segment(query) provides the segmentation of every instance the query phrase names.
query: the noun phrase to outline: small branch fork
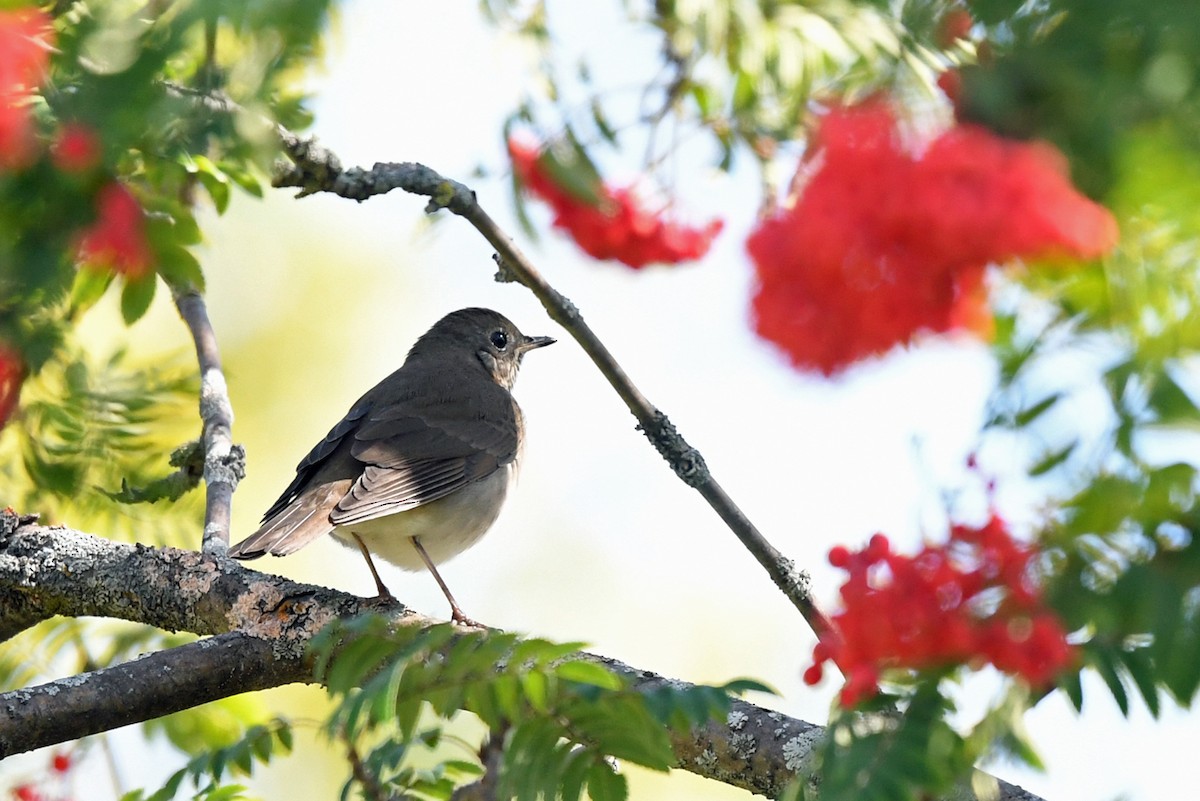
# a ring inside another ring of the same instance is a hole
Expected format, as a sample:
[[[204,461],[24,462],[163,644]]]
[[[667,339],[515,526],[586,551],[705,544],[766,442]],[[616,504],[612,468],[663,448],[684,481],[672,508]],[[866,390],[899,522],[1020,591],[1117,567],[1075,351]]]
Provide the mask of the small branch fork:
[[[829,622],[812,600],[809,576],[773,546],[750,521],[711,474],[701,454],[686,442],[666,415],[644,397],[572,303],[547,283],[530,261],[478,203],[474,192],[464,185],[418,163],[377,163],[369,170],[358,168],[343,169],[336,156],[310,139],[276,129],[292,162],[277,169],[274,186],[300,188],[299,197],[325,191],[358,201],[397,189],[428,197],[427,212],[446,209],[470,222],[497,252],[498,280],[512,280],[525,286],[538,298],[551,318],[570,332],[638,420],[639,427],[681,480],[698,491],[768,573],[773,582],[798,609],[819,638],[829,630]]]
[[[119,543],[67,528],[38,526],[34,521],[0,510],[0,642],[53,615],[108,617],[209,636],[201,641],[153,653],[130,662],[0,694],[0,758],[164,715],[243,692],[315,680],[307,643],[331,622],[370,611],[390,615],[394,625],[424,627],[440,622],[415,613],[396,602],[381,609],[356,596],[254,571],[219,554]],[[775,798],[797,777],[813,783],[816,751],[824,734],[824,728],[742,700],[734,700],[726,719],[687,731],[672,730],[670,738],[681,770]],[[687,684],[601,656],[590,655],[641,691]],[[976,778],[997,789],[996,801],[1042,801],[1020,788],[978,773]],[[970,801],[978,796],[964,785],[944,801]]]

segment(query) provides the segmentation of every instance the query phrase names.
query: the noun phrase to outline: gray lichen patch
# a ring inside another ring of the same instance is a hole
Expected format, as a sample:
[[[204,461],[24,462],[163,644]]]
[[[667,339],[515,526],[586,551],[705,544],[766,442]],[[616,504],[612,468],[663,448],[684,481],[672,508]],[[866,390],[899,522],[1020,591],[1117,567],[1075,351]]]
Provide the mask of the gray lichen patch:
[[[738,732],[731,735],[729,742],[730,750],[731,754],[736,758],[746,761],[752,759],[757,750],[758,744],[756,739],[752,734]]]
[[[814,751],[822,736],[823,730],[817,727],[813,727],[799,733],[784,743],[782,749],[785,760],[785,767],[794,773],[801,773],[808,763],[812,761]]]
[[[694,758],[694,764],[703,771],[708,772],[715,771],[718,763],[718,758],[714,750],[710,747],[706,747]]]

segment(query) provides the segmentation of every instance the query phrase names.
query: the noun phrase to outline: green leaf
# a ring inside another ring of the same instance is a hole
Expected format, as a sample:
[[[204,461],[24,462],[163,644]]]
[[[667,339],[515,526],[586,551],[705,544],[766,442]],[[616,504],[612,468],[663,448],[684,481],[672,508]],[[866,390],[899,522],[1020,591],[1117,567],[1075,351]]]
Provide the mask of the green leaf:
[[[781,694],[773,687],[757,680],[749,678],[738,678],[724,684],[719,688],[728,693],[736,695],[740,695],[750,692],[758,692],[778,696]]]
[[[744,113],[753,109],[757,95],[754,85],[754,79],[746,71],[737,71],[735,78],[733,97],[733,108],[736,113]]]
[[[76,270],[70,297],[70,305],[73,313],[83,312],[91,308],[103,295],[112,282],[114,275],[111,270],[97,270],[85,266]]]
[[[230,180],[220,168],[205,156],[198,154],[193,154],[186,160],[184,165],[192,175],[196,176],[211,197],[218,214],[223,214],[228,207],[230,196]]]
[[[126,281],[122,290],[121,301],[121,310],[123,319],[127,325],[131,325],[142,317],[146,313],[154,297],[157,284],[157,275],[152,272],[146,275]]]
[[[554,668],[556,675],[561,679],[611,690],[619,690],[624,686],[620,677],[600,664],[580,659],[558,663]]]
[[[525,699],[536,712],[544,714],[549,710],[549,687],[546,675],[535,670],[524,674],[520,678]]]
[[[1149,405],[1155,412],[1160,422],[1167,423],[1187,422],[1194,423],[1200,420],[1200,411],[1189,395],[1166,373],[1160,373],[1155,381],[1148,400]]]
[[[1064,690],[1072,704],[1078,712],[1082,712],[1083,708],[1083,690],[1079,671],[1071,671],[1062,675],[1059,680],[1059,686]]]
[[[710,88],[703,84],[696,82],[689,82],[688,91],[696,105],[698,115],[702,120],[706,120],[713,115],[714,105]]]
[[[274,752],[274,745],[275,739],[272,732],[264,727],[256,727],[255,735],[250,741],[250,746],[253,753],[260,761],[265,763],[269,761]]]
[[[1175,638],[1167,658],[1162,660],[1160,667],[1163,682],[1182,706],[1190,704],[1200,686],[1200,633],[1193,613],[1189,626],[1182,626]]]
[[[1129,707],[1127,692],[1121,679],[1114,659],[1110,651],[1102,646],[1090,650],[1089,654],[1093,665],[1110,690],[1123,716],[1128,717]]]
[[[1029,470],[1029,475],[1032,477],[1040,476],[1050,472],[1065,462],[1071,455],[1078,445],[1078,440],[1064,447],[1047,453],[1040,458]]]
[[[598,99],[593,97],[590,105],[593,121],[598,131],[605,141],[615,146],[618,144],[617,139],[617,132],[612,128],[602,107]]]
[[[1029,408],[1016,414],[1015,419],[1015,425],[1018,427],[1026,427],[1050,409],[1062,399],[1063,394],[1056,392],[1043,399]]]
[[[285,753],[289,753],[293,750],[294,742],[292,730],[290,725],[283,725],[276,729],[275,734],[280,744]]]
[[[331,692],[342,694],[348,693],[361,685],[365,677],[379,668],[384,662],[394,655],[395,644],[381,638],[362,636],[352,640],[345,645],[335,661],[330,664],[326,673],[317,677],[323,680]]]
[[[594,752],[584,747],[575,747],[569,753],[561,773],[559,797],[561,801],[578,801],[583,792],[583,788],[590,770],[597,758]]]
[[[230,756],[234,764],[243,775],[248,775],[252,773],[254,761],[254,755],[247,743],[243,742],[233,747],[230,752]]]
[[[199,262],[191,252],[182,246],[171,245],[159,250],[158,270],[164,279],[174,290],[179,291],[195,290],[203,293],[205,289],[205,279]]]
[[[607,762],[601,760],[592,764],[587,773],[587,786],[589,795],[593,801],[625,801],[628,795],[627,781],[623,775],[615,771]]]
[[[577,703],[564,710],[563,714],[571,721],[571,731],[587,742],[592,743],[604,753],[657,770],[668,770],[674,762],[674,753],[665,727],[651,715],[643,698],[638,694],[622,695],[607,694],[594,702]]]
[[[1155,675],[1155,667],[1146,649],[1139,648],[1120,651],[1117,656],[1133,680],[1148,708],[1152,715],[1157,718],[1160,713],[1160,700]]]
[[[251,171],[242,168],[231,162],[223,161],[217,163],[223,174],[244,191],[257,198],[262,198],[264,194],[262,182]]]
[[[219,215],[224,213],[228,207],[230,199],[230,183],[224,176],[218,177],[208,172],[201,172],[197,176],[210,196]]]

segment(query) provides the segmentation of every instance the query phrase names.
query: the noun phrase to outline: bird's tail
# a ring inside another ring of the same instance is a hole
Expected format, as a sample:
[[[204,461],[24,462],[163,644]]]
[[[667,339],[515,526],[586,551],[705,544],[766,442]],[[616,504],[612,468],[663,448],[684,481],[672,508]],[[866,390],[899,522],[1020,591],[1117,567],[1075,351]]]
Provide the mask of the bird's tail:
[[[338,481],[316,487],[301,495],[275,514],[264,521],[260,528],[244,540],[231,547],[228,554],[233,558],[246,560],[258,558],[266,554],[281,556],[291,554],[318,538],[331,532],[334,527],[329,518],[330,512],[349,489],[350,481]]]

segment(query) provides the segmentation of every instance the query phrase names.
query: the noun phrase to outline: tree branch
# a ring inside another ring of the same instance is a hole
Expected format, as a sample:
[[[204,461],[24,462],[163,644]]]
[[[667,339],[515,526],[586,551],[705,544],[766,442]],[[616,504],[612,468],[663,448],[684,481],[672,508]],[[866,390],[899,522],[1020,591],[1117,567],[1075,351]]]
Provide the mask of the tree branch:
[[[203,298],[195,289],[173,292],[175,305],[193,337],[201,375],[201,386],[199,408],[203,426],[204,474],[206,489],[205,523],[201,550],[205,553],[224,553],[229,544],[232,497],[238,483],[245,475],[245,454],[242,446],[232,443],[233,412],[222,368],[215,333],[209,320]]]
[[[829,630],[829,624],[812,599],[809,576],[781,553],[758,530],[713,477],[700,453],[689,445],[666,416],[643,396],[613,356],[584,320],[574,304],[549,285],[527,258],[478,203],[473,190],[417,163],[376,163],[372,169],[352,168],[343,170],[336,156],[307,139],[282,131],[280,137],[294,165],[281,168],[274,179],[274,186],[301,188],[300,196],[322,191],[359,201],[397,189],[429,197],[426,212],[445,208],[469,221],[497,251],[502,280],[515,280],[528,288],[539,299],[550,317],[574,337],[637,419],[639,427],[683,482],[696,489],[764,568],[777,587],[794,604],[819,637]]]
[[[271,642],[239,632],[232,632],[152,654],[126,663],[0,695],[0,758],[137,723],[240,693],[311,680],[311,668],[299,658],[273,655]]]
[[[330,621],[372,610],[390,615],[397,625],[426,626],[439,622],[408,610],[400,604],[379,605],[347,594],[253,571],[221,555],[117,543],[73,530],[32,525],[6,526],[0,515],[0,635],[7,637],[34,621],[57,615],[114,617],[167,629],[214,635],[211,639],[156,653],[125,664],[0,695],[0,757],[167,714],[220,698],[288,683],[314,681],[307,655],[307,642]],[[672,738],[681,769],[757,793],[777,796],[795,776],[813,779],[813,755],[824,731],[821,727],[736,699],[727,718]],[[683,683],[600,656],[592,656],[640,689]],[[1000,782],[1000,798],[1009,801],[1039,801],[1019,788]]]

